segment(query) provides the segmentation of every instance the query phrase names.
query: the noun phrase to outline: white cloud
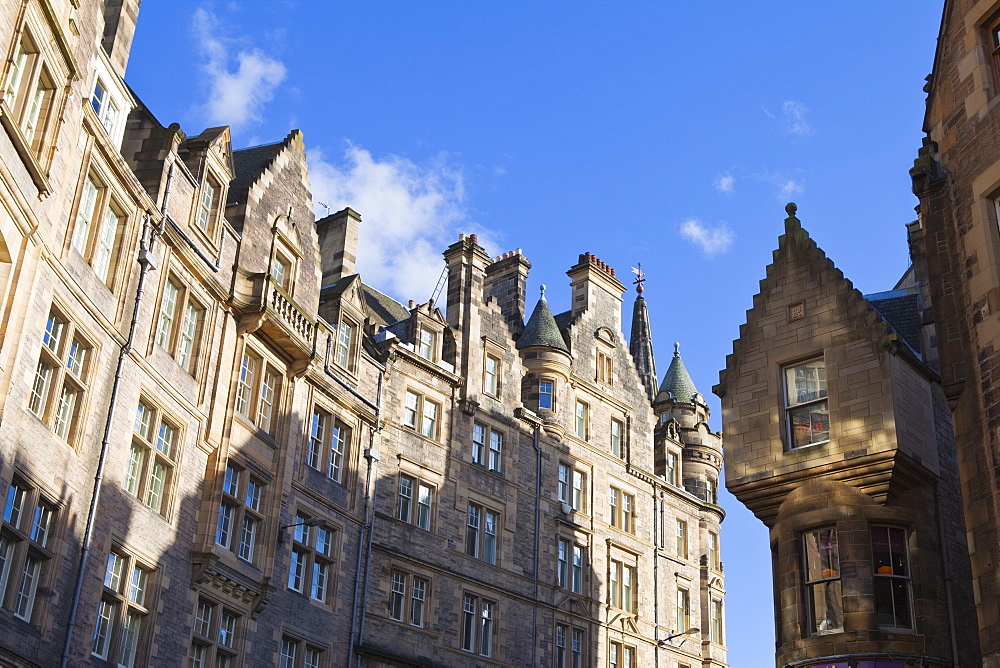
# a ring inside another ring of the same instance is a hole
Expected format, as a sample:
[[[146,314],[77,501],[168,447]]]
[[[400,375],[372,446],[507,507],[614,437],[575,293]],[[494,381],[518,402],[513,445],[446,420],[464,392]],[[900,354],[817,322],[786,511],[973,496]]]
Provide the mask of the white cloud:
[[[802,136],[806,136],[812,133],[812,129],[805,117],[809,109],[799,102],[792,100],[785,100],[782,106],[782,121],[786,132],[795,135]]]
[[[217,125],[244,126],[259,120],[261,110],[274,96],[275,89],[284,81],[287,73],[284,65],[266,54],[259,48],[240,49],[233,58],[224,38],[220,36],[219,22],[213,14],[203,8],[199,8],[194,12],[193,27],[198,46],[205,60],[201,68],[207,77],[208,97],[202,108],[210,123]]]
[[[717,177],[713,184],[714,188],[721,193],[730,194],[734,192],[734,186],[735,178],[728,172]]]
[[[405,158],[394,156],[378,159],[365,149],[349,143],[340,162],[329,161],[320,150],[312,150],[308,158],[312,193],[319,218],[328,214],[321,201],[333,212],[348,206],[360,213],[363,221],[360,227],[357,269],[367,283],[404,302],[411,298],[422,304],[430,298],[444,267],[442,251],[457,240],[459,232],[478,234],[480,244],[492,255],[497,255],[492,233],[471,222],[466,207],[462,169],[441,155],[425,165],[418,165]],[[437,300],[442,306],[446,297],[443,291]]]
[[[778,195],[778,199],[783,201],[793,196],[804,192],[805,186],[803,180],[788,179],[786,180],[777,182],[779,190]]]
[[[694,218],[683,221],[680,230],[681,236],[691,243],[699,248],[708,256],[712,256],[726,252],[731,246],[736,236],[723,222],[713,228]]]

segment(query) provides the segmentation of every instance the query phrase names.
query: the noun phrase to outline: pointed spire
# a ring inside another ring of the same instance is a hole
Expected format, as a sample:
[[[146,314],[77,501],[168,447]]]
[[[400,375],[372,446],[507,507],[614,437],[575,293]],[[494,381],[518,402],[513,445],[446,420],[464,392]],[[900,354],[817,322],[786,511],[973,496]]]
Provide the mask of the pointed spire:
[[[569,350],[562,336],[545,298],[545,285],[542,285],[540,297],[524,329],[516,343],[516,348],[520,349],[532,346],[544,346],[553,348],[569,354]]]
[[[659,389],[660,392],[669,391],[675,400],[684,403],[694,403],[693,396],[698,393],[695,385],[682,361],[679,351],[679,343],[674,343],[675,348],[673,358]]]
[[[632,271],[638,275],[635,281],[637,294],[633,309],[632,323],[629,349],[634,361],[637,371],[650,399],[655,396],[657,376],[655,366],[647,305],[643,296],[643,282],[646,280],[640,266]]]

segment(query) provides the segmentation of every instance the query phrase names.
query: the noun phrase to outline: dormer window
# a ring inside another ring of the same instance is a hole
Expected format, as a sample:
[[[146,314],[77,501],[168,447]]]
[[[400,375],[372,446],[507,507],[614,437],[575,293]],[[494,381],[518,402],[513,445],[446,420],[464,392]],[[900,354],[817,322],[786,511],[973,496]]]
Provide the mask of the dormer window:
[[[417,354],[427,360],[433,361],[435,357],[436,343],[437,336],[436,333],[424,328],[420,328],[418,335],[418,339]]]
[[[215,188],[211,182],[206,179],[202,184],[197,210],[197,224],[200,229],[207,233],[210,231],[211,222],[215,199]]]
[[[119,104],[113,99],[106,85],[102,79],[98,78],[95,82],[94,89],[91,98],[91,103],[94,110],[109,136],[114,136],[119,117],[121,112]]]
[[[278,254],[275,259],[272,276],[276,284],[283,289],[287,291],[289,286],[291,273],[291,262],[280,254]]]

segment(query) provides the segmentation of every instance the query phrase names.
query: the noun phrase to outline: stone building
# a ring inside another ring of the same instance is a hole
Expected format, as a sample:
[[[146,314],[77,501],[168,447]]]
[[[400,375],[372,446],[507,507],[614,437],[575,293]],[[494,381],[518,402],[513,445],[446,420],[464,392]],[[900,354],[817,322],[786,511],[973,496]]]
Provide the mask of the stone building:
[[[894,291],[863,297],[825,255],[799,223],[794,204],[788,204],[785,229],[715,391],[722,398],[727,488],[769,527],[772,557],[777,667],[874,666],[980,666],[954,442],[946,402],[934,367],[925,358],[929,337],[919,322],[920,286],[911,271]]]
[[[909,226],[911,256],[925,259],[927,271],[925,320],[935,329],[942,383],[953,417],[964,503],[980,642],[985,666],[1000,667],[1000,424],[1000,397],[995,386],[1000,355],[1000,230],[997,219],[1000,208],[1000,109],[1000,3],[987,1],[946,0],[932,72],[925,90],[928,94],[923,130],[927,134],[911,173],[914,192],[919,199],[919,220]]]
[[[351,208],[314,220],[302,135],[296,130],[277,143],[234,151],[225,126],[188,137],[176,124],[164,127],[123,82],[139,0],[11,0],[0,5],[0,34],[7,37],[0,112],[0,488],[5,502],[0,532],[0,666],[302,666],[522,665],[705,668],[726,666],[718,481],[723,447],[678,352],[658,387],[644,297],[635,299],[629,344],[624,341],[621,307],[626,287],[606,264],[587,252],[569,271],[571,310],[553,315],[543,294],[526,321],[528,261],[519,250],[491,259],[471,235],[446,249],[447,305],[398,303],[362,281],[355,268],[362,219]]]

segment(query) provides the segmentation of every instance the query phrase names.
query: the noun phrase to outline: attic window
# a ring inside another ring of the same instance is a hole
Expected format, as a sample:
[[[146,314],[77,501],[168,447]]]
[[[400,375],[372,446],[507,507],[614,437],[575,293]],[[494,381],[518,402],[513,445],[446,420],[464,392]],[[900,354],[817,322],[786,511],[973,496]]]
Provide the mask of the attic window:
[[[784,368],[785,393],[785,413],[789,448],[794,449],[829,441],[829,415],[825,368],[825,363],[822,357],[790,366]]]

